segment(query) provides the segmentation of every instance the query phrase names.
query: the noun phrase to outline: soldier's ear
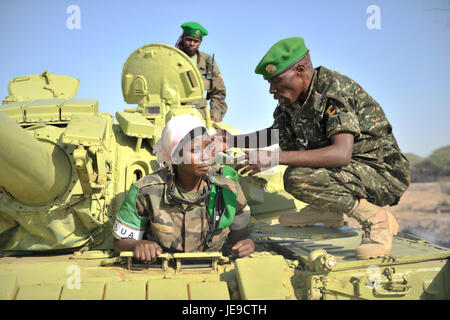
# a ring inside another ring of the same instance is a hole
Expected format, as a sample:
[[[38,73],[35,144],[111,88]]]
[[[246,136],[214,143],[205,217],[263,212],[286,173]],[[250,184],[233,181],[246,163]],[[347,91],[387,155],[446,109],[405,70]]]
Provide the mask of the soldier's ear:
[[[296,69],[296,70],[300,75],[304,73],[306,68],[305,67],[304,65],[299,63],[299,65],[298,63],[295,69]]]

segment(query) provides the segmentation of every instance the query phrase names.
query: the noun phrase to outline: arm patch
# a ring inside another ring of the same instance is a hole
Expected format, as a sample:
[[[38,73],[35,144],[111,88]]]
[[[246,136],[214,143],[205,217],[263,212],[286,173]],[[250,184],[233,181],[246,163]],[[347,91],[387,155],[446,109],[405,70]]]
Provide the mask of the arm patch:
[[[127,238],[132,238],[136,240],[142,240],[144,235],[145,229],[148,222],[148,219],[139,215],[136,208],[136,203],[140,188],[132,184],[122,205],[117,215],[116,220],[114,224],[113,231],[113,236],[118,239]]]

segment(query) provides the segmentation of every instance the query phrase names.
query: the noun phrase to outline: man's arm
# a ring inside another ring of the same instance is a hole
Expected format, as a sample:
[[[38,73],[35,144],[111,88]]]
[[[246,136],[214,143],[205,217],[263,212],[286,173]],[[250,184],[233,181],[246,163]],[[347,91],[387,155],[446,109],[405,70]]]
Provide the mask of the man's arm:
[[[253,151],[247,152],[246,161],[236,167],[236,170],[244,169],[239,174],[247,173],[251,176],[265,169],[267,169],[277,164],[298,167],[324,167],[329,168],[338,167],[342,167],[350,163],[353,151],[354,137],[352,133],[342,132],[331,136],[331,145],[323,148],[303,151],[278,151],[278,162],[272,161],[274,158],[271,151]]]
[[[292,166],[307,167],[324,167],[329,168],[338,167],[342,167],[350,163],[353,151],[354,137],[352,133],[343,132],[331,136],[331,145],[322,148],[303,151],[281,151],[279,157],[279,164]]]

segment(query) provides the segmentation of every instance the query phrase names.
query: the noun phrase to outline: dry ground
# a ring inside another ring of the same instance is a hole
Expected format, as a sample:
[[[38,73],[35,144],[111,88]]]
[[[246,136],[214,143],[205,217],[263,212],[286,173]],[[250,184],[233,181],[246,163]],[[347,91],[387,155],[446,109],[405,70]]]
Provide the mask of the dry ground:
[[[427,241],[450,248],[450,183],[446,182],[434,183],[412,183],[401,199],[398,205],[389,208],[390,212],[394,214],[400,226],[400,231],[415,235]],[[349,217],[349,225],[358,227],[358,223]]]

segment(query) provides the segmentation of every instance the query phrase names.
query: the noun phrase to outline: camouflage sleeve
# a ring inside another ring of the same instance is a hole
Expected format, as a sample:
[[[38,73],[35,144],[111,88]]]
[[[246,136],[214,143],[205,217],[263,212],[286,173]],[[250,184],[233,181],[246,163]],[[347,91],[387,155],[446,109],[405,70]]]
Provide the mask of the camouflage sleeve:
[[[326,130],[327,138],[329,138],[335,134],[339,133],[344,132],[352,133],[356,139],[360,134],[360,129],[358,116],[349,108],[346,108],[343,103],[334,99],[328,99],[328,100],[325,106],[325,111],[324,118],[326,122]]]
[[[274,112],[274,121],[273,125],[268,129],[272,130],[276,130],[278,133],[278,142],[279,146],[282,151],[286,151],[290,150],[290,151],[298,149],[295,142],[295,134],[289,129],[291,128],[289,124],[283,117],[281,113],[279,105]]]
[[[139,202],[138,197],[140,189],[136,185],[132,184],[122,205],[118,213],[114,224],[112,233],[114,237],[118,239],[127,238],[132,238],[136,240],[142,240],[148,223],[148,218],[143,214],[143,210],[138,211],[137,207],[143,207]]]
[[[236,211],[235,216],[231,225],[230,226],[230,230],[239,230],[244,228],[249,224],[251,213],[250,208],[247,203],[247,201],[243,192],[238,182],[236,182],[237,196]]]
[[[224,82],[218,66],[214,60],[213,76],[212,83],[210,88],[207,93],[207,99],[210,100],[211,117],[214,117],[222,121],[223,118],[228,109],[227,105],[225,101],[226,95],[226,90]]]

